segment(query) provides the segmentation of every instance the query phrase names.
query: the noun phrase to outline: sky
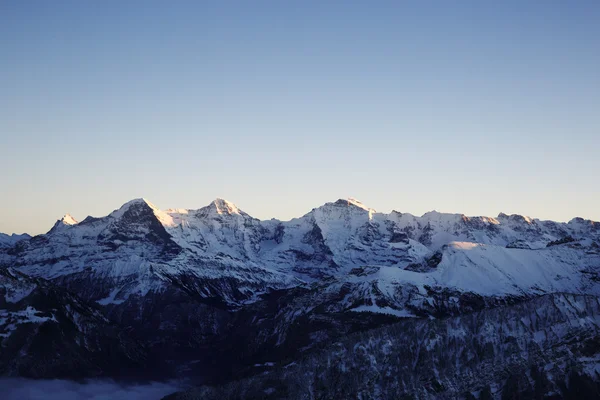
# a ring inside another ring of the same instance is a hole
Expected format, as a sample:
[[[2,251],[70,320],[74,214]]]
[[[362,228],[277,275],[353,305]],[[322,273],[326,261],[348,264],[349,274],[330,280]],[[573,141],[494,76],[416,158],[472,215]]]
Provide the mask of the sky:
[[[0,233],[45,233],[65,212],[82,221],[87,215],[104,216],[132,198],[145,197],[161,208],[201,208],[217,197],[228,199],[257,219],[291,219],[338,198],[354,197],[381,212],[396,210],[420,215],[431,210],[493,216],[501,212],[565,221],[577,216],[600,221],[600,2],[596,1],[308,1],[294,2],[267,1],[0,1]]]

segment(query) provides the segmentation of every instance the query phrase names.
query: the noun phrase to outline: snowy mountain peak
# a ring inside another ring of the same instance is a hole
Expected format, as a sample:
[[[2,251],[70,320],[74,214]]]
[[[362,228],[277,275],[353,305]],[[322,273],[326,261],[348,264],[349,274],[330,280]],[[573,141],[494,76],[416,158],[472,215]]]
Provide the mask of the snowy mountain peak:
[[[464,214],[446,213],[439,212],[435,210],[433,210],[423,214],[420,218],[424,221],[432,222],[435,221],[442,223],[448,223],[452,222],[453,223],[457,221],[462,220],[469,219]]]
[[[348,204],[350,204],[363,209],[367,211],[374,212],[375,212],[375,210],[368,207],[358,200],[352,197],[349,197],[347,200]]]
[[[371,213],[375,213],[375,210],[368,207],[358,200],[354,198],[351,197],[347,199],[339,199],[333,203],[328,203],[324,206],[333,205],[338,207],[342,206],[343,207],[355,207],[368,212]]]
[[[595,221],[579,217],[575,217],[568,222],[568,224],[588,225],[591,227],[600,228],[600,222]]]
[[[59,231],[60,231],[65,228],[78,224],[78,220],[77,222],[71,215],[67,213],[61,219],[56,221],[54,225],[48,233],[53,233]]]
[[[425,217],[438,217],[442,215],[444,215],[443,214],[435,210],[434,210],[426,212],[422,215],[423,219]],[[451,214],[446,214],[449,215],[453,215]]]
[[[123,207],[126,206],[136,204],[145,204],[147,205],[154,210],[158,210],[158,207],[157,207],[147,199],[145,198],[136,198],[124,204]]]
[[[78,222],[68,213],[63,216],[64,217],[60,220],[63,224],[68,225],[74,225],[78,223]]]
[[[498,220],[507,220],[519,223],[519,222],[523,223],[523,222],[529,225],[533,224],[535,221],[534,219],[530,217],[517,214],[514,214],[508,215],[502,212],[497,216]]]
[[[392,329],[368,346],[348,344],[348,352],[360,364],[345,364],[374,378],[370,354],[382,354],[381,364],[387,366],[391,353],[411,360],[392,374],[402,377],[416,367],[424,372],[407,385],[432,388],[436,393],[418,392],[420,398],[459,397],[439,390],[454,384],[458,394],[481,386],[466,368],[451,382],[430,360],[442,359],[437,365],[469,365],[474,358],[484,380],[495,374],[510,381],[508,363],[493,367],[502,354],[524,368],[526,379],[541,372],[530,368],[529,360],[562,368],[566,361],[544,355],[542,341],[569,357],[569,349],[552,341],[559,333],[585,354],[595,374],[598,364],[596,324],[588,331],[587,309],[600,316],[600,224],[577,218],[567,224],[503,214],[496,218],[432,212],[419,217],[398,212],[376,213],[354,198],[327,203],[291,221],[255,220],[232,203],[219,198],[199,210],[173,209],[162,211],[142,198],[131,200],[107,216],[77,221],[67,213],[54,227],[55,233],[24,240],[0,234],[0,370],[6,374],[20,371],[74,373],[89,364],[92,376],[107,376],[105,366],[113,366],[119,377],[137,366],[127,361],[135,356],[151,368],[153,360],[174,366],[173,376],[189,370],[194,379],[204,379],[205,366],[218,380],[252,368],[262,375],[266,365],[269,371],[288,369],[294,356],[302,357],[332,341],[340,350],[338,338],[386,324]],[[569,305],[570,320],[561,319],[535,303],[528,309],[532,317],[510,316],[504,307],[488,318],[488,308],[510,306],[556,292],[590,296],[578,306],[569,299],[548,305],[550,311]],[[404,338],[393,351],[387,344],[402,332],[414,340],[415,351],[404,357]],[[440,358],[453,345],[457,357]],[[522,357],[513,356],[520,349],[535,351]],[[334,355],[326,356],[335,363],[347,362]],[[477,360],[489,353],[489,364],[482,364]],[[552,322],[547,331],[540,325],[545,319]],[[384,391],[379,398],[399,398]],[[61,357],[48,357],[48,348]],[[316,386],[326,386],[329,375]],[[521,343],[522,333],[532,340]],[[328,358],[315,359],[327,365]],[[463,319],[450,319],[468,313]],[[350,392],[335,392],[342,397]]]
[[[160,211],[159,209],[145,198],[137,198],[123,204],[120,208],[112,212],[112,213],[108,215],[114,218],[119,218],[133,206],[145,205],[154,211]]]
[[[21,240],[29,239],[32,237],[26,233],[22,234],[16,234],[14,233],[11,235],[0,233],[0,248],[11,247],[16,243]]]
[[[217,198],[211,202],[208,207],[214,210],[217,214],[221,215],[226,214],[226,215],[237,214],[241,213],[237,206],[231,202],[221,198]]]

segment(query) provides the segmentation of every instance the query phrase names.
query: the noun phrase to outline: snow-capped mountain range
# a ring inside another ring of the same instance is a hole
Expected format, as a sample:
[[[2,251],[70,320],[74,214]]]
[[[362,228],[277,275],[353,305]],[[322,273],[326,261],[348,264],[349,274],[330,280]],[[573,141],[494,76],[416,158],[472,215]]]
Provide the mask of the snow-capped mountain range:
[[[67,214],[45,234],[32,237],[0,235],[0,269],[61,288],[102,313],[107,320],[130,332],[134,339],[169,352],[174,368],[180,368],[185,359],[186,369],[207,355],[199,350],[211,346],[228,355],[236,347],[222,342],[243,332],[252,341],[239,368],[254,360],[302,351],[346,333],[388,323],[405,318],[441,318],[522,301],[553,292],[600,296],[600,223],[579,218],[563,223],[534,219],[518,215],[501,214],[494,218],[430,212],[420,217],[401,212],[379,213],[354,199],[332,201],[290,221],[255,219],[227,200],[217,199],[201,209],[160,209],[145,199],[132,200],[103,218],[88,217],[79,222]],[[6,296],[5,304],[29,303],[23,290],[17,303],[8,300],[14,291],[6,283],[0,294]],[[7,328],[7,321],[0,318],[0,340],[7,341],[17,330]],[[40,324],[59,323],[48,314]],[[300,324],[303,337],[297,336]]]
[[[377,282],[381,290],[389,294],[398,285],[435,286],[487,295],[526,295],[532,292],[589,292],[596,285],[580,270],[599,261],[600,223],[576,218],[567,223],[534,220],[528,217],[501,214],[496,218],[429,212],[420,217],[394,211],[389,214],[378,213],[354,199],[336,201],[314,209],[302,217],[287,221],[255,219],[227,200],[217,199],[207,206],[196,210],[178,209],[161,210],[146,200],[136,198],[103,218],[89,217],[78,223],[68,214],[56,223],[48,233],[31,239],[13,236],[3,242],[16,245],[4,258],[6,263],[31,276],[64,281],[84,275],[100,279],[111,278],[111,284],[83,297],[104,304],[125,302],[130,296],[144,296],[150,291],[160,291],[175,278],[184,274],[203,280],[232,279],[236,286],[216,291],[209,288],[196,288],[200,297],[215,297],[232,307],[248,302],[265,290],[291,287],[320,281],[325,277],[365,282]],[[351,271],[366,267],[371,271],[357,278]]]
[[[0,248],[7,248],[11,247],[17,242],[22,240],[31,238],[31,236],[27,234],[15,234],[9,235],[2,233],[0,233]]]

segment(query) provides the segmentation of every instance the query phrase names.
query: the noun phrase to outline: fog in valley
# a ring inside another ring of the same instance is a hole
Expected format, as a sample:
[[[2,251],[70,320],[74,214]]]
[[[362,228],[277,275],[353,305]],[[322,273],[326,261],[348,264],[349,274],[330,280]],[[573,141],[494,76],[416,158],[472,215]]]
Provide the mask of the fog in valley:
[[[1,397],[6,400],[38,399],[51,400],[142,400],[157,400],[180,389],[176,384],[155,382],[135,385],[124,385],[111,381],[95,381],[77,382],[61,380],[36,380],[16,378],[0,379],[0,389]]]

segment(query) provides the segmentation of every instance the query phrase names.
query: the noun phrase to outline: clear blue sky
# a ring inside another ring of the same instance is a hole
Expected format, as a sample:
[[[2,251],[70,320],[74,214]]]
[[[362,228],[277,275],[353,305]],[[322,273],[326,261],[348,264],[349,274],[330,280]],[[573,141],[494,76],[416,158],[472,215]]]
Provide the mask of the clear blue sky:
[[[326,202],[351,196],[380,211],[398,210],[419,215],[429,210],[496,216],[500,211],[566,221],[575,216],[600,220],[600,1],[292,1],[22,1],[0,1],[0,232],[42,233],[67,211],[80,220],[89,215],[102,216],[134,197],[146,197],[160,207],[200,208],[216,197],[226,198],[256,217],[290,219]]]

